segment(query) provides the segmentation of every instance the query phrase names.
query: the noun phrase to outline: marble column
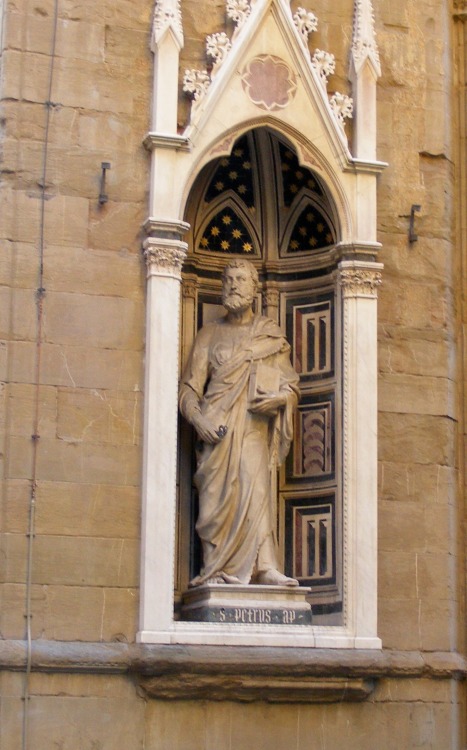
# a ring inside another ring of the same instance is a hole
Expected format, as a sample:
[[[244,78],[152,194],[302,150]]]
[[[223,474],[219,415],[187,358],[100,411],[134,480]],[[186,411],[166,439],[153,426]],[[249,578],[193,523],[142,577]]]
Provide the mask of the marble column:
[[[381,281],[381,263],[347,260],[339,263],[339,285],[341,290],[343,357],[343,499],[344,521],[344,594],[346,627],[354,634],[356,647],[374,647],[374,640],[377,636],[377,288]]]
[[[173,598],[175,542],[176,483],[179,346],[179,332],[181,267],[186,256],[187,244],[181,240],[150,237],[144,241],[144,252],[147,268],[146,370],[145,375],[145,408],[143,462],[143,472],[140,629],[138,640],[145,642],[145,634],[156,631],[167,631],[173,627]]]

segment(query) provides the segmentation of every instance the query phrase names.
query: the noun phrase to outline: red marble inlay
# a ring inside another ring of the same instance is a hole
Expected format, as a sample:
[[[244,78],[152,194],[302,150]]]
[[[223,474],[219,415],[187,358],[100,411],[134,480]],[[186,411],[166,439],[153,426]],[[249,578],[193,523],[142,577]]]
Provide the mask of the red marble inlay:
[[[270,54],[252,59],[245,69],[242,79],[243,86],[251,100],[258,106],[270,111],[285,107],[293,97],[297,88],[294,75],[283,60]]]

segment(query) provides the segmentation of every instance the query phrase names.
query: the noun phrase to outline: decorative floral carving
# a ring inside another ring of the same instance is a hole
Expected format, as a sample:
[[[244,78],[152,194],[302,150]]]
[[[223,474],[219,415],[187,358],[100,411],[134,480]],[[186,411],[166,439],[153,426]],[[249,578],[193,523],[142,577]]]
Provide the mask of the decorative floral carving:
[[[231,43],[225,32],[220,32],[207,36],[206,41],[206,54],[213,59],[216,66],[221,64],[223,62],[231,48]]]
[[[183,91],[191,96],[194,101],[198,101],[206,92],[210,84],[211,80],[209,75],[206,71],[202,71],[197,69],[186,69],[183,80]]]
[[[314,13],[303,8],[299,7],[293,17],[296,26],[305,45],[307,44],[309,35],[318,28],[318,20]]]
[[[181,9],[180,0],[156,0],[154,12],[153,31],[153,38],[156,44],[157,44],[167,27],[171,26],[182,47],[183,43],[183,33]]]
[[[378,287],[382,282],[382,277],[381,272],[371,269],[356,268],[352,269],[346,269],[340,270],[339,280],[344,297],[355,297],[359,296],[372,297],[376,296]]]
[[[347,95],[337,92],[330,98],[330,105],[339,123],[343,126],[345,118],[352,118],[353,108],[353,100]]]
[[[326,86],[327,84],[327,78],[335,72],[335,58],[333,54],[322,50],[316,49],[316,50],[312,58],[312,64],[319,75],[322,83]]]
[[[187,253],[187,243],[176,240],[171,240],[155,238],[147,238],[143,244],[144,256],[147,264],[148,276],[152,275],[169,276],[173,277],[177,279],[181,279],[181,269]]]
[[[283,60],[271,55],[262,55],[251,60],[246,67],[242,76],[242,82],[245,90],[252,102],[258,106],[269,111],[286,107],[295,94],[297,87],[294,74]]]
[[[227,7],[227,16],[233,21],[239,29],[249,16],[251,11],[251,6],[249,0],[227,0],[226,9]]]

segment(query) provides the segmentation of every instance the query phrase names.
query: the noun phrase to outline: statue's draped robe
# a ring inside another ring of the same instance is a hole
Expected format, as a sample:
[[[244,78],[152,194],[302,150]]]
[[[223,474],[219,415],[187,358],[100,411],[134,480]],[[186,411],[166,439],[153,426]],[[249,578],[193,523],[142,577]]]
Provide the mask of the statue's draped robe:
[[[292,437],[292,419],[298,393],[298,377],[290,363],[290,348],[278,326],[268,318],[255,316],[251,325],[239,326],[228,324],[226,317],[207,325],[199,332],[181,382],[180,407],[182,413],[190,422],[194,411],[199,410],[217,426],[226,425],[227,432],[220,442],[213,445],[203,443],[199,446],[197,471],[194,480],[199,492],[200,511],[196,527],[202,542],[204,565],[200,575],[192,584],[198,584],[215,576],[233,576],[247,584],[258,561],[258,553],[268,538],[275,539],[276,504],[271,495],[271,478],[277,466],[287,455]],[[260,362],[280,370],[280,392],[286,395],[286,404],[274,418],[256,414],[248,410],[248,392],[252,364]],[[278,561],[272,560],[271,566],[276,567]]]

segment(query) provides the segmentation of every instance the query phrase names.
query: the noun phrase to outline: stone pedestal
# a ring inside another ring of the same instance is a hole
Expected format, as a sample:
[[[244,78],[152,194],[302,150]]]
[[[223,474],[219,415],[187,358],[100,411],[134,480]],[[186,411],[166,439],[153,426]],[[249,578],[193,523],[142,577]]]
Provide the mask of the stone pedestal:
[[[205,584],[189,590],[184,593],[182,601],[182,619],[190,621],[237,624],[273,625],[312,625],[311,607],[306,598],[311,588],[303,587],[269,586],[259,585]]]

